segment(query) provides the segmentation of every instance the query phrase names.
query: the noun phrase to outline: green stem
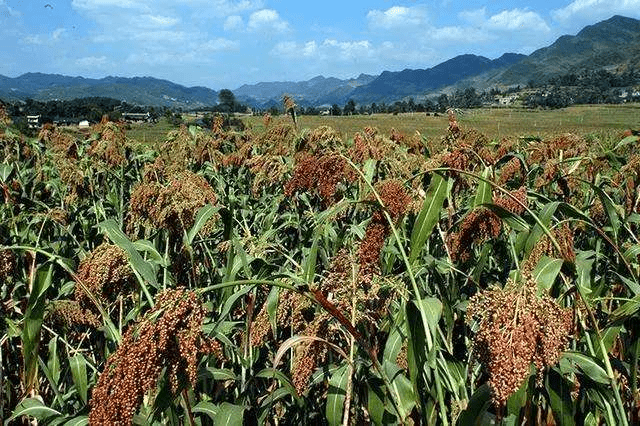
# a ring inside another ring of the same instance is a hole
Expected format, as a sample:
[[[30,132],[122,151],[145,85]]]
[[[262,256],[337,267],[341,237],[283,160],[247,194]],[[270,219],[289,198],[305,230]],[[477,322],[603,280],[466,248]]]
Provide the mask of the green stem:
[[[393,234],[398,248],[405,264],[415,299],[415,302],[419,310],[425,334],[427,346],[427,352],[431,352],[434,348],[434,338],[426,316],[426,309],[423,302],[409,259],[403,246],[398,232],[380,196],[371,183],[367,181],[366,176],[349,158],[342,156],[350,165],[362,178],[367,184],[375,196],[377,201],[383,208],[383,212]],[[446,406],[442,397],[442,391],[438,373],[435,374],[436,388],[439,394],[438,401],[442,415],[441,417],[444,425],[448,426],[446,410]]]
[[[333,304],[324,297],[320,291],[309,291],[307,284],[303,280],[299,280],[298,286],[285,283],[280,281],[268,280],[236,280],[201,288],[196,290],[200,295],[212,291],[242,285],[266,285],[279,287],[296,292],[307,298],[314,303],[322,307],[344,326],[368,355],[375,369],[383,380],[393,406],[400,419],[403,420],[401,408],[392,391],[393,387],[390,380],[377,359],[376,353],[364,338],[338,310]]]

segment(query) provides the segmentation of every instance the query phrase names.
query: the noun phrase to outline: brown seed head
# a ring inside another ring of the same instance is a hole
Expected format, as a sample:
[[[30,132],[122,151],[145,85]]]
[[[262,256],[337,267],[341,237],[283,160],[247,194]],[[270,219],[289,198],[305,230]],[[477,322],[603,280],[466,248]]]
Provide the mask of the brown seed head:
[[[198,361],[200,355],[214,350],[220,346],[213,344],[203,335],[201,330],[206,311],[198,299],[196,293],[180,288],[173,290],[165,290],[156,297],[156,304],[139,322],[127,330],[119,347],[109,358],[92,392],[89,419],[91,424],[130,424],[146,393],[156,387],[161,371],[166,368],[166,374],[169,379],[171,390],[174,395],[185,385],[195,386]]]
[[[572,311],[560,307],[555,300],[545,295],[539,297],[536,293],[537,285],[530,275],[525,283],[515,284],[510,280],[503,289],[498,287],[481,292],[471,298],[466,315],[467,324],[477,321],[479,327],[474,337],[473,353],[488,372],[494,402],[500,406],[505,404],[509,396],[519,388],[529,375],[530,365],[535,365],[539,371],[556,363],[567,344],[573,330]]]

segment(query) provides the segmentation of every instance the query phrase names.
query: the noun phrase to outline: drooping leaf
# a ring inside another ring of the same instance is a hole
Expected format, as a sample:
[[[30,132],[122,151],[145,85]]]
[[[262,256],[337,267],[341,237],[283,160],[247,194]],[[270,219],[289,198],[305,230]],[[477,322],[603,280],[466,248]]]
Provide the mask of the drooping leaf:
[[[220,206],[215,206],[208,204],[199,209],[196,215],[193,226],[191,228],[185,235],[185,245],[191,246],[196,236],[208,221],[220,210]]]
[[[447,195],[448,181],[439,174],[434,173],[422,208],[418,216],[414,225],[410,241],[410,248],[409,261],[412,265],[416,259],[439,219],[444,201]]]
[[[466,409],[459,416],[456,423],[459,426],[480,426],[488,424],[493,420],[494,416],[488,412],[488,409],[492,403],[491,398],[491,391],[488,384],[484,383],[474,392],[469,401]]]
[[[215,426],[229,426],[242,425],[244,418],[244,412],[246,407],[225,402],[220,404],[218,408],[218,412],[215,414],[214,423]]]
[[[86,404],[87,402],[88,385],[87,381],[86,362],[84,356],[80,353],[76,353],[73,357],[69,358],[69,362],[71,370],[73,381],[79,394],[82,401]]]
[[[567,351],[563,353],[562,358],[569,361],[571,366],[578,367],[575,371],[586,376],[588,378],[599,383],[609,384],[610,380],[605,369],[599,360],[587,354],[574,351]]]
[[[575,408],[571,397],[572,385],[565,380],[558,372],[556,369],[551,369],[548,374],[545,381],[545,388],[548,394],[551,407],[552,408],[554,417],[560,426],[571,426],[575,425],[574,414]]]
[[[28,416],[40,420],[44,420],[52,416],[59,416],[61,413],[45,405],[40,398],[35,397],[25,399],[18,404],[11,416],[7,421],[9,422],[22,416]]]
[[[88,416],[84,415],[85,416],[74,417],[76,418],[71,419],[64,423],[64,426],[84,426],[89,425],[89,420]]]
[[[563,265],[563,260],[544,256],[537,264],[532,274],[537,283],[540,290],[547,291],[552,287]]]
[[[134,245],[120,228],[120,226],[114,220],[110,219],[96,225],[105,232],[111,241],[119,247],[127,252],[130,264],[132,268],[138,277],[143,290],[146,290],[146,283],[150,283],[153,287],[158,288],[158,284],[155,273],[152,266],[142,258]],[[148,293],[148,290],[144,293]]]
[[[209,401],[201,401],[192,407],[192,411],[195,413],[200,413],[206,415],[213,420],[215,420],[217,414],[220,408],[215,404]]]
[[[332,426],[336,426],[342,424],[344,409],[344,404],[347,390],[348,374],[349,370],[347,365],[343,365],[335,371],[329,380],[329,387],[327,393],[327,398],[325,414],[328,423]]]
[[[491,171],[491,167],[486,167],[482,174],[482,179],[478,181],[478,185],[476,193],[472,207],[474,208],[486,203],[491,203],[492,199],[492,188],[488,180],[490,176]]]

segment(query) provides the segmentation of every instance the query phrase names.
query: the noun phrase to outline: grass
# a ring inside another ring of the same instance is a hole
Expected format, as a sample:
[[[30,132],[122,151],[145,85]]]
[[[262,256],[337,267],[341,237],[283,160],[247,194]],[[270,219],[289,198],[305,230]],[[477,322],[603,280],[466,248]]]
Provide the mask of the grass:
[[[130,125],[131,127],[127,131],[127,137],[132,140],[135,140],[141,143],[151,143],[160,142],[166,139],[167,133],[176,127],[172,125],[164,118],[162,118],[156,123],[134,123]]]
[[[633,123],[639,124],[640,104],[625,104],[623,105],[582,105],[556,110],[532,110],[520,108],[485,108],[465,110],[457,116],[461,126],[475,129],[492,139],[517,136],[537,136],[542,138],[569,132],[582,135],[591,134],[618,135]],[[367,126],[376,127],[384,134],[389,134],[392,128],[408,135],[417,131],[426,138],[440,137],[448,126],[447,114],[436,116],[427,116],[423,113],[407,113],[398,115],[384,114],[345,116],[298,116],[299,128],[315,128],[322,125],[330,126],[342,133],[347,140]],[[257,131],[261,131],[263,126],[261,117],[246,117],[245,122]]]
[[[534,110],[519,108],[485,108],[465,110],[458,114],[458,120],[461,126],[475,129],[492,140],[498,140],[504,137],[536,136],[544,139],[562,133],[573,133],[581,135],[593,135],[603,138],[616,138],[630,126],[640,127],[640,103],[618,105],[581,105],[555,110]],[[394,129],[409,136],[417,132],[428,139],[441,136],[448,128],[448,119],[446,114],[432,115],[428,116],[424,113],[382,114],[343,116],[298,116],[298,127],[313,129],[324,125],[332,127],[341,133],[345,139],[351,139],[355,133],[367,127],[377,127],[381,133],[388,135]],[[156,124],[132,124],[127,133],[128,137],[143,143],[150,142],[159,142],[165,139],[168,131],[175,128],[163,118]],[[262,132],[264,128],[261,116],[242,116],[245,123],[256,132]],[[287,116],[282,116],[278,119],[287,120]]]

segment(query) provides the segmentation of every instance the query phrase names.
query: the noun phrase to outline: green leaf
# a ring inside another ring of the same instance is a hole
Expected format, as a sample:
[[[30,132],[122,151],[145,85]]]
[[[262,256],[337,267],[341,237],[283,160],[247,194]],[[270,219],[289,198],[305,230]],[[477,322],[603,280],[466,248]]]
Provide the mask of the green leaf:
[[[548,291],[553,285],[562,267],[563,263],[563,259],[557,259],[544,256],[537,264],[533,272],[533,276],[537,283],[540,290]]]
[[[440,215],[444,201],[447,195],[448,181],[439,174],[434,173],[422,208],[418,216],[414,225],[410,241],[410,251],[409,262],[412,264],[417,258],[426,241],[427,241],[434,227],[440,218]]]
[[[490,203],[486,203],[481,206],[488,208],[494,213],[507,225],[512,229],[518,232],[525,231],[529,231],[530,228],[526,221],[519,215],[513,213],[498,205]]]
[[[486,382],[483,385],[476,389],[469,401],[467,407],[460,415],[457,420],[456,424],[460,426],[480,426],[490,424],[493,417],[488,411],[488,409],[492,404],[490,387]]]
[[[595,348],[595,356],[601,359],[604,359],[604,356],[608,356],[608,351],[610,351],[615,341],[621,330],[622,326],[611,326],[602,331],[601,332],[601,337],[607,352],[606,354],[603,354],[599,344]]]
[[[274,286],[271,289],[266,301],[266,307],[273,335],[273,336],[277,336],[277,311],[280,291],[280,287]]]
[[[384,351],[383,359],[391,362],[395,362],[399,353],[400,353],[402,346],[404,340],[402,335],[397,328],[393,328],[387,339]]]
[[[397,400],[402,410],[401,412],[407,414],[411,412],[417,403],[417,399],[411,382],[405,375],[403,371],[398,367],[394,359],[393,361],[385,360],[383,364],[383,368],[391,381],[391,386],[395,395],[397,396]]]
[[[205,414],[214,420],[219,410],[219,407],[213,403],[209,401],[201,401],[193,407],[192,410],[195,413],[200,413]]]
[[[207,367],[206,370],[211,376],[215,380],[237,380],[236,374],[232,370],[228,369],[222,369],[210,367]]]
[[[256,374],[256,377],[268,379],[277,380],[281,384],[283,389],[286,389],[289,394],[297,400],[300,398],[296,390],[289,380],[287,376],[282,372],[276,369],[272,368],[268,368],[262,370]]]
[[[38,369],[39,349],[41,334],[41,329],[45,312],[46,302],[45,292],[51,286],[53,273],[53,266],[51,263],[47,270],[38,269],[35,278],[25,313],[22,332],[22,340],[23,368],[26,386],[28,391],[37,385],[38,375]]]
[[[7,183],[7,181],[14,168],[13,165],[4,163],[6,164],[0,164],[0,181],[4,183]]]
[[[604,192],[600,187],[596,185],[591,183],[590,185],[597,194],[608,216],[614,243],[618,244],[618,232],[621,226],[620,220],[617,213],[616,208],[614,204],[609,195]]]
[[[631,245],[624,253],[623,256],[628,262],[633,263],[637,263],[638,259],[638,256],[640,256],[640,244],[633,244],[635,245]]]
[[[202,228],[209,220],[215,214],[220,210],[219,206],[215,206],[208,204],[199,209],[194,220],[194,224],[191,228],[187,233],[185,237],[185,244],[190,247],[193,243],[193,241]]]
[[[215,414],[214,423],[215,426],[234,426],[243,424],[245,407],[224,402],[218,408],[218,412]]]
[[[158,284],[155,273],[151,265],[142,258],[134,245],[122,231],[117,223],[114,220],[110,219],[100,223],[97,225],[102,231],[106,233],[110,240],[119,247],[127,252],[129,258],[129,262],[132,268],[138,277],[143,290],[147,290],[145,283],[150,283],[153,287],[158,288]]]
[[[425,311],[426,316],[429,327],[433,336],[437,335],[438,325],[442,314],[443,306],[441,301],[436,298],[431,297],[422,299],[421,304]]]
[[[616,151],[622,147],[626,145],[632,144],[636,144],[640,139],[640,136],[632,135],[630,135],[621,140],[612,151]]]
[[[548,374],[545,381],[545,387],[549,396],[550,405],[553,411],[554,417],[560,426],[571,426],[575,425],[574,414],[575,408],[571,396],[572,385],[566,381],[556,369],[551,369]]]
[[[22,416],[29,416],[41,420],[47,419],[49,417],[57,415],[61,415],[61,413],[44,405],[42,401],[38,398],[27,398],[20,402],[8,420],[8,422]]]
[[[546,235],[546,233],[542,226],[537,222],[531,231],[526,241],[525,246],[525,253],[528,255],[541,238]],[[559,202],[552,202],[545,205],[542,210],[538,216],[538,218],[544,227],[548,230],[551,224],[551,220],[557,209],[560,204]]]
[[[302,266],[303,270],[303,278],[306,283],[312,284],[315,276],[316,264],[317,261],[318,247],[320,236],[319,227],[314,233],[312,245],[308,255],[305,258]]]
[[[640,308],[640,294],[634,297],[633,299],[626,302],[616,309],[611,315],[610,319],[613,321],[619,321],[627,319],[633,317]]]
[[[87,402],[87,396],[88,388],[86,368],[86,361],[84,357],[81,353],[77,353],[77,354],[70,358],[69,360],[73,381],[79,394],[82,401],[86,404]]]
[[[47,362],[47,366],[54,382],[52,385],[57,386],[60,376],[60,363],[57,352],[57,337],[50,340],[48,346],[48,350],[49,356]]]
[[[584,353],[571,351],[563,352],[562,358],[569,361],[575,372],[580,372],[588,378],[596,382],[604,384],[610,384],[610,380],[604,368],[599,360],[591,356]],[[577,371],[573,366],[577,367]]]
[[[482,174],[483,179],[479,180],[478,186],[475,198],[472,207],[474,208],[486,203],[492,203],[492,188],[488,180],[490,175],[491,169],[490,167],[486,167]]]
[[[143,240],[138,240],[132,243],[137,251],[145,252],[149,255],[152,260],[163,267],[167,267],[169,266],[166,261],[163,255],[159,253],[155,246],[150,241],[142,239]]]
[[[326,407],[326,418],[330,426],[340,425],[343,419],[344,403],[346,396],[346,388],[348,380],[348,365],[344,365],[334,372],[329,381],[329,384]]]
[[[592,252],[580,252],[576,257],[575,264],[577,277],[576,282],[580,289],[583,295],[587,295],[592,292],[591,285],[591,271],[595,260],[592,256]]]
[[[89,424],[89,421],[88,416],[80,416],[78,417],[77,417],[67,421],[64,425],[65,426],[84,426]]]
[[[382,425],[385,411],[385,393],[383,389],[383,383],[380,379],[380,383],[374,387],[373,380],[368,384],[368,403],[367,403],[369,415],[370,415],[371,419],[375,425]]]

